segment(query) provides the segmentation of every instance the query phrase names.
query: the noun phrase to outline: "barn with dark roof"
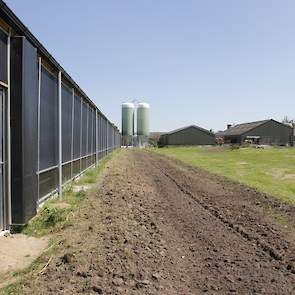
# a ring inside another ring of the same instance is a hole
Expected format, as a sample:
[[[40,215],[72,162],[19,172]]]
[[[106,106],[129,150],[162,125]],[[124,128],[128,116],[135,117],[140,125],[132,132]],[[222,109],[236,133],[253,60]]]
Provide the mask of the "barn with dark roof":
[[[222,137],[225,143],[237,144],[241,144],[248,140],[252,141],[253,143],[271,145],[293,145],[293,129],[289,126],[279,122],[272,119],[257,121],[248,123],[238,124],[234,126],[228,126],[227,130],[216,133],[216,137]]]
[[[191,125],[178,129],[174,130],[170,132],[162,134],[160,137],[159,142],[159,146],[176,145],[214,145],[216,141],[215,142],[215,137],[214,133],[202,128],[195,125]]]

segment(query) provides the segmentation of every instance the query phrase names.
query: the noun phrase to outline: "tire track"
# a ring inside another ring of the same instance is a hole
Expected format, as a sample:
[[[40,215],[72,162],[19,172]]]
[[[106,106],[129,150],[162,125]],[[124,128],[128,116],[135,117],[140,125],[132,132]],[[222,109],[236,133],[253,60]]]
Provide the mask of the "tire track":
[[[222,222],[227,229],[234,231],[247,241],[252,243],[254,241],[259,248],[270,256],[273,260],[281,261],[284,266],[284,272],[289,272],[293,274],[295,273],[295,269],[291,266],[289,261],[284,259],[285,254],[284,251],[279,252],[277,249],[266,242],[258,236],[248,231],[240,225],[236,224],[232,222],[228,219],[216,208],[207,204],[199,198],[196,197],[196,195],[182,185],[170,174],[165,170],[159,164],[152,160],[151,162],[153,166],[157,169],[177,186],[180,191],[188,196],[205,210],[210,213],[211,216],[216,218]]]

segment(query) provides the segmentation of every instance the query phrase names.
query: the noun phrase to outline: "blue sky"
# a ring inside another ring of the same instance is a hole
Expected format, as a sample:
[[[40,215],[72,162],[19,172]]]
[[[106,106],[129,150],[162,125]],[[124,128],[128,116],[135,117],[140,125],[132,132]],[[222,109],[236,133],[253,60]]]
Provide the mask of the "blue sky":
[[[9,6],[107,116],[120,127],[120,103],[130,99],[145,100],[151,104],[151,131],[167,131],[187,125],[196,124],[205,128],[217,130],[224,129],[227,123],[236,123],[271,118],[280,120],[286,115],[295,120],[295,0],[289,0],[123,0],[61,0],[42,1],[38,0],[5,0]]]

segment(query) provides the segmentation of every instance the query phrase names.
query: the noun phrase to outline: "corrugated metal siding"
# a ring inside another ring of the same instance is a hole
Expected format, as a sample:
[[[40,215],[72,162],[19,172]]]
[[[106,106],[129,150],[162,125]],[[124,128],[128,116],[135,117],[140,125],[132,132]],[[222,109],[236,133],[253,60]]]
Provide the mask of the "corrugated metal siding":
[[[293,132],[292,128],[271,120],[264,124],[242,135],[242,142],[245,140],[247,136],[260,136],[260,140],[259,143],[262,144],[268,144],[281,145],[292,144],[292,138]]]
[[[177,132],[171,134],[167,134],[163,136],[163,139],[164,145],[211,145],[215,144],[215,135],[213,134],[208,133],[196,128],[192,127],[188,127]]]
[[[12,167],[11,171],[12,181],[12,217],[14,223],[22,223],[26,221],[36,213],[37,189],[37,178],[36,174],[37,166],[37,138],[38,88],[37,51],[25,38],[18,37],[11,40],[11,83],[13,86],[11,89],[11,146],[12,156],[11,161]]]
[[[12,224],[25,224],[36,212],[36,207],[48,197],[59,190],[66,180],[72,179],[84,169],[97,162],[105,155],[120,146],[120,132],[100,111],[79,87],[8,8],[4,3],[0,0],[0,20],[4,19],[11,27],[11,46],[7,47],[7,35],[0,30],[0,80],[5,87],[10,87],[11,101],[10,124],[11,134],[11,162],[12,190],[11,194],[12,208],[11,212],[5,207],[5,216],[11,215]],[[7,86],[8,75],[7,60],[9,47],[10,55],[11,84]],[[58,95],[59,85],[61,85],[61,107],[59,104]],[[0,230],[8,228],[8,224],[0,224]],[[62,164],[59,160],[59,151],[62,151]],[[61,126],[61,138],[58,130]],[[75,93],[73,106],[73,93]],[[9,199],[7,194],[5,201]]]

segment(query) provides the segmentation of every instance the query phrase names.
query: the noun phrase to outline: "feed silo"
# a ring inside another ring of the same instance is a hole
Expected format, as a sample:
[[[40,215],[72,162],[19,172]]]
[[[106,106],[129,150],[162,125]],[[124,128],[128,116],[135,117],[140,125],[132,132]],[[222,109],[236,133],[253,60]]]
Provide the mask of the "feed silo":
[[[142,102],[138,104],[137,109],[137,135],[141,136],[145,136],[148,137],[149,135],[149,119],[150,105],[147,103]]]
[[[122,103],[122,135],[123,145],[127,145],[127,146],[131,144],[134,133],[134,113],[135,107],[133,103],[129,102],[124,102],[126,103]]]
[[[137,104],[137,135],[138,145],[141,147],[143,147],[147,145],[148,144],[149,132],[149,121],[150,105],[147,103],[142,102]]]

